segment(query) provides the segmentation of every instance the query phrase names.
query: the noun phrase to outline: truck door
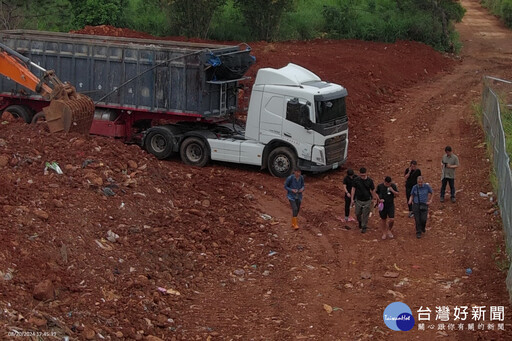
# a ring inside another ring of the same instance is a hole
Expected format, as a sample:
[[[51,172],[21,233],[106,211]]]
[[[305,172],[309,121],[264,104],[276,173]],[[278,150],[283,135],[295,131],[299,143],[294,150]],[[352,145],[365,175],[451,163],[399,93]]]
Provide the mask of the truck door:
[[[311,152],[314,141],[314,131],[310,129],[312,123],[311,118],[311,105],[307,100],[296,98],[287,98],[285,108],[286,112],[283,121],[282,135],[283,140],[287,141],[296,147],[299,158],[311,160]]]

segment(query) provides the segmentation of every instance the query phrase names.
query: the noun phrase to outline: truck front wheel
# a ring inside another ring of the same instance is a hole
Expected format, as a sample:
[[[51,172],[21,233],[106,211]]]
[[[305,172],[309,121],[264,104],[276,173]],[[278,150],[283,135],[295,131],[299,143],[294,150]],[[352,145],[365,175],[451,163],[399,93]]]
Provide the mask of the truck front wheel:
[[[204,167],[208,162],[210,158],[209,151],[205,143],[202,139],[195,137],[189,137],[182,142],[180,149],[180,154],[182,161],[186,164],[200,167]]]
[[[154,155],[159,159],[165,159],[172,155],[174,143],[173,140],[173,136],[171,132],[164,128],[158,128],[152,128],[147,134],[145,140],[145,144],[146,150],[150,153]]]
[[[297,158],[293,152],[289,148],[285,147],[278,147],[270,152],[268,160],[268,166],[270,172],[273,176],[283,178],[289,176],[293,171],[297,164]]]

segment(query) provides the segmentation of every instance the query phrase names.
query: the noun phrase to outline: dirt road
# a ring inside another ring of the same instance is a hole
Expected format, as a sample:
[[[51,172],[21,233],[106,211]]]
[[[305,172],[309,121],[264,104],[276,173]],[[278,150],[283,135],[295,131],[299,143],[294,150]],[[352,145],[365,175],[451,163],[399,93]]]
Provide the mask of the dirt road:
[[[505,286],[506,266],[502,231],[497,217],[486,213],[494,204],[478,193],[492,191],[482,129],[473,116],[473,104],[480,100],[483,74],[512,79],[512,34],[475,1],[463,0],[468,12],[458,27],[464,47],[459,58],[439,54],[427,46],[412,42],[381,43],[324,40],[251,44],[258,63],[249,71],[253,77],[258,67],[280,67],[292,62],[305,66],[325,79],[347,86],[350,135],[349,160],[345,167],[366,167],[376,183],[389,174],[403,192],[396,202],[397,214],[393,240],[381,240],[376,228],[379,220],[372,216],[368,233],[362,235],[354,224],[349,231],[338,218],[342,213],[341,182],[347,168],[318,175],[306,174],[306,189],[298,232],[289,227],[290,212],[282,181],[252,167],[214,163],[204,168],[187,167],[176,159],[161,162],[137,147],[95,136],[47,134],[44,129],[2,119],[0,135],[0,339],[18,339],[12,331],[41,333],[45,340],[62,340],[65,334],[73,339],[198,340],[354,340],[511,339],[512,315]],[[425,237],[416,240],[413,220],[407,217],[402,174],[413,157],[435,193]],[[447,143],[462,160],[457,173],[457,203],[439,203],[440,159]],[[392,332],[383,321],[384,308],[396,301],[406,302],[416,320],[420,309],[431,309],[430,318],[407,332]],[[102,26],[85,28],[83,32],[149,38],[147,34]],[[43,171],[46,161],[58,161],[65,174]],[[472,321],[472,306],[486,307],[485,320]],[[455,321],[454,310],[467,305],[470,313],[465,321]],[[490,307],[504,307],[503,321],[490,320]],[[449,316],[436,314],[437,307],[449,307]],[[262,219],[262,213],[272,216],[271,220]]]
[[[249,189],[263,212],[279,218],[284,224],[275,226],[273,232],[283,251],[269,258],[264,266],[271,274],[258,280],[233,284],[224,290],[213,289],[203,294],[204,306],[210,307],[204,314],[234,337],[238,334],[244,339],[291,339],[339,340],[349,339],[430,340],[436,337],[451,339],[503,339],[512,337],[511,313],[505,286],[506,270],[498,269],[504,250],[502,231],[498,221],[485,212],[493,206],[488,199],[482,199],[478,193],[492,191],[482,130],[473,115],[473,105],[480,101],[483,74],[511,79],[512,73],[512,33],[479,6],[479,1],[461,1],[468,13],[457,27],[464,45],[460,60],[451,72],[401,91],[395,103],[382,106],[379,110],[367,113],[352,129],[349,167],[366,166],[374,180],[380,183],[385,175],[391,175],[403,193],[398,200],[394,240],[381,241],[374,227],[364,236],[354,227],[347,231],[336,217],[341,215],[343,201],[339,190],[344,173],[336,172],[321,176],[309,176],[301,219],[303,228],[297,233],[287,228],[289,211],[279,180],[265,178],[266,188],[273,187],[264,195],[256,188]],[[420,240],[415,239],[413,219],[407,219],[402,174],[410,159],[416,159],[426,179],[432,186],[435,193],[426,235]],[[387,305],[395,300],[407,303],[417,319],[417,309],[429,307],[432,313],[429,321],[417,321],[413,330],[401,333],[390,331],[383,323],[383,312]],[[439,203],[440,161],[445,145],[451,145],[462,162],[457,172],[457,203]],[[487,306],[484,329],[469,317],[461,328],[453,313],[454,307]],[[505,331],[497,331],[498,323],[488,327],[490,306],[505,306]],[[449,306],[451,314],[448,322],[436,320],[437,306]],[[385,271],[399,272],[398,279],[383,278]],[[333,306],[335,310],[328,315],[322,304]],[[472,268],[473,274],[465,276],[465,268]],[[418,323],[424,323],[426,331],[418,330]],[[379,220],[372,218],[371,226],[376,227]],[[473,331],[469,330],[471,321],[475,323]]]

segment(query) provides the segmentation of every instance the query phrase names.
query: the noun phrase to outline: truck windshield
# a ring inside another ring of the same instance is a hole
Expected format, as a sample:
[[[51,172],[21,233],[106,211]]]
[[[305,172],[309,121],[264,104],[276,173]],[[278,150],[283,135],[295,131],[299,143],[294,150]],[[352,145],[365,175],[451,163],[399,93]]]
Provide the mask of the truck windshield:
[[[316,102],[316,123],[327,123],[334,120],[341,119],[346,120],[346,110],[345,97],[327,101],[320,101]]]

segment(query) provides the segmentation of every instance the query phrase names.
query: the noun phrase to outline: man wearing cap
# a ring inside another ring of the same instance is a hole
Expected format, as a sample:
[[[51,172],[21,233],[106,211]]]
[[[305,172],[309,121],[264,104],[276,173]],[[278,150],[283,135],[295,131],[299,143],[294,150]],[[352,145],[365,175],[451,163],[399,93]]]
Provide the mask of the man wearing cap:
[[[287,199],[289,200],[292,210],[292,217],[291,222],[292,228],[296,230],[299,229],[298,222],[298,214],[300,210],[301,203],[305,187],[304,183],[304,179],[299,168],[294,168],[294,174],[292,174],[285,180],[284,187],[287,191]]]
[[[375,190],[374,182],[367,174],[366,168],[360,168],[360,172],[359,176],[354,179],[353,186],[351,193],[352,200],[355,204],[355,211],[360,228],[362,233],[366,233],[368,220],[372,203],[372,198],[378,200]]]

